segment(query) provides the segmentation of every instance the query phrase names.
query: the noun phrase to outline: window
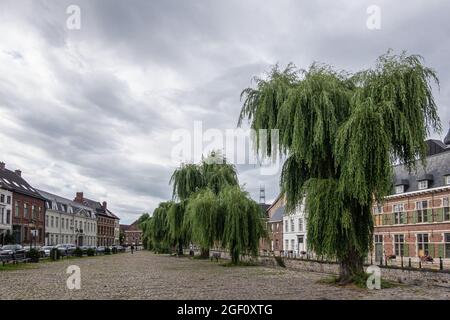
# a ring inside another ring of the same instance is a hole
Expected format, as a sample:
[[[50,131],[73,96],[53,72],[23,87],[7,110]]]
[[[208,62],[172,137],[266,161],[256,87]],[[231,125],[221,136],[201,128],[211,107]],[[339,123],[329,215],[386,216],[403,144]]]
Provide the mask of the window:
[[[50,226],[48,224],[48,219],[49,221],[48,216],[47,214],[45,217],[45,225],[46,227]]]
[[[31,210],[32,214],[32,219],[36,219],[36,208],[33,204],[32,206],[32,212]]]
[[[51,226],[53,229],[54,225],[54,218],[55,217],[51,216]]]
[[[417,234],[418,252],[418,256],[429,255],[429,239],[428,234]]]
[[[65,218],[61,218],[61,229],[64,229],[65,227],[65,222],[64,224]]]
[[[295,240],[293,239],[291,239],[291,250],[295,250]]]
[[[59,226],[59,219],[57,216],[55,219],[55,225],[57,229]]]
[[[299,231],[303,231],[303,219],[301,218],[300,217],[298,221],[299,225]]]
[[[15,201],[15,213],[14,211],[15,217],[17,217],[19,216],[19,205],[18,201]]]
[[[28,209],[28,204],[26,203],[24,203],[24,218],[28,218],[29,214]]]
[[[450,175],[446,175],[448,176],[445,176],[445,183],[446,185],[450,185]]]
[[[417,216],[417,222],[421,223],[423,222],[427,222],[428,220],[427,212],[428,202],[426,201],[418,201],[420,202],[416,202]]]
[[[395,235],[394,236],[394,254],[398,256],[404,256],[404,235],[402,234],[397,234]]]
[[[449,221],[450,219],[450,204],[449,199],[448,197],[443,199],[444,215],[444,221]]]
[[[450,258],[450,233],[446,233],[444,234],[445,248],[445,258]]]
[[[291,232],[294,232],[294,219],[292,219],[290,220],[291,228]]]
[[[404,191],[404,185],[397,185],[399,186],[395,186],[395,193],[398,194],[403,193]]]
[[[0,207],[0,224],[4,224],[4,207]]]
[[[11,222],[11,210],[8,209],[6,215],[6,224],[10,224]]]
[[[38,217],[37,217],[39,221],[41,219],[42,215],[41,216],[42,211],[42,207],[40,205],[38,208]]]
[[[405,213],[404,212],[404,205],[402,202],[401,204],[397,204],[393,205],[394,217],[394,224],[399,224],[403,223],[403,217]],[[404,221],[405,223],[407,222],[405,221]]]
[[[428,180],[421,180],[423,181],[419,181],[418,184],[418,189],[420,190],[427,189],[428,187]]]
[[[285,227],[285,232],[288,232],[288,224],[286,220]]]
[[[11,196],[7,196],[7,204],[11,204]]]
[[[378,204],[374,207],[373,208],[373,214],[381,214],[383,213],[383,209],[382,205]]]
[[[289,242],[288,240],[285,240],[285,250],[288,250]]]
[[[5,203],[5,196],[6,195],[2,194],[0,196],[0,201],[1,203]]]
[[[374,239],[375,243],[383,243],[383,236],[381,235],[374,235]]]

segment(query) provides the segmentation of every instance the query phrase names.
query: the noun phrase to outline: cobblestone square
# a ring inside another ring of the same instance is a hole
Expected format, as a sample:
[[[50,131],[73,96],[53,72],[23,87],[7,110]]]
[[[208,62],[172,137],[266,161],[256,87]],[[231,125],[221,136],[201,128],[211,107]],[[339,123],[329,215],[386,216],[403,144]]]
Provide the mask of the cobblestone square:
[[[1,299],[269,299],[433,299],[450,299],[450,291],[444,287],[409,286],[397,286],[393,288],[372,291],[364,289],[334,286],[318,282],[329,275],[319,273],[291,271],[281,268],[255,267],[225,267],[218,263],[208,261],[159,255],[144,251],[139,251],[134,254],[127,253],[115,255],[76,259],[36,264],[23,269],[0,272],[0,285]],[[78,265],[81,270],[81,290],[69,290],[66,285],[67,277],[66,270],[69,265]]]

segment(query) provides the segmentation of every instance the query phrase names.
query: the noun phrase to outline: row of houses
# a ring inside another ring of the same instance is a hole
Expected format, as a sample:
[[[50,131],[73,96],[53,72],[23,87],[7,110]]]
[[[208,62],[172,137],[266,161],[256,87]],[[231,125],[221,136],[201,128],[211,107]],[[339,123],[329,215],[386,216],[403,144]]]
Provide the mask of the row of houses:
[[[73,244],[77,246],[108,246],[119,244],[120,222],[119,217],[109,210],[105,201],[101,203],[84,197],[83,192],[77,192],[73,200],[62,197],[33,187],[23,178],[20,170],[11,171],[7,169],[4,162],[0,162],[0,245],[11,243],[26,245],[40,245]]]
[[[411,172],[403,165],[397,165],[393,167],[394,175],[392,193],[386,197],[382,203],[375,203],[373,207],[374,230],[372,258],[378,261],[382,258],[396,256],[419,258],[424,256],[439,257],[450,260],[450,129],[443,142],[439,140],[427,140],[427,154],[425,167],[418,161],[416,170]],[[307,221],[307,215],[302,205],[294,214],[285,214],[285,198],[279,196],[266,211],[267,219],[266,223],[270,239],[261,241],[261,247],[263,251],[277,254],[299,256],[308,254],[306,229]]]

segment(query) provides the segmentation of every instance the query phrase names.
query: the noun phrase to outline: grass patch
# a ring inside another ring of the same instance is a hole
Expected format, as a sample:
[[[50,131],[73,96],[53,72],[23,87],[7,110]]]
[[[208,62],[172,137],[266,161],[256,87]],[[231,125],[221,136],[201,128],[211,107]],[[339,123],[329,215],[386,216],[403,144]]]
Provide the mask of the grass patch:
[[[19,263],[17,264],[9,263],[4,265],[0,264],[0,272],[5,271],[12,271],[26,269],[32,269],[36,268],[37,264],[31,263]]]
[[[367,280],[370,275],[366,273],[364,273],[354,277],[352,282],[348,284],[350,285],[348,286],[354,286],[361,289],[368,289],[367,286]],[[319,280],[316,282],[323,284],[334,285],[339,286],[339,280],[338,276],[334,275],[332,275],[325,278]],[[398,286],[400,285],[396,283],[382,278],[381,281],[381,289],[393,288],[394,287]]]

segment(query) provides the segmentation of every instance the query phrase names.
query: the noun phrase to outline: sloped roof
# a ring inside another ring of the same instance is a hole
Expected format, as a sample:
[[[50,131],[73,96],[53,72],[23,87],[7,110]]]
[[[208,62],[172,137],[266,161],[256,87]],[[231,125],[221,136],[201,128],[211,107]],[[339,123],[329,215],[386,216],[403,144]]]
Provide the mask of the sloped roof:
[[[93,210],[93,208],[86,206],[82,204],[60,196],[41,190],[37,190],[46,200],[50,205],[51,209],[53,204],[56,204],[58,211],[69,213],[64,209],[63,205],[70,206],[73,208],[73,213],[76,214],[80,215],[84,213],[88,213],[90,212],[92,218],[96,218],[95,217],[96,210]]]
[[[5,168],[0,168],[0,187],[18,193],[28,196],[43,200],[45,200],[27,181],[20,176],[14,172]]]
[[[273,222],[282,221],[285,211],[285,206],[280,206],[280,207],[276,209],[276,210],[272,216],[269,220],[269,222]]]
[[[417,171],[408,172],[408,169],[403,165],[398,165],[394,167],[394,185],[401,184],[405,184],[405,192],[416,191],[418,190],[418,182],[425,179],[429,181],[428,187],[431,188],[440,187],[445,185],[445,176],[450,174],[450,148],[442,152],[428,156],[426,159],[426,167],[424,168],[419,160],[417,163]]]

